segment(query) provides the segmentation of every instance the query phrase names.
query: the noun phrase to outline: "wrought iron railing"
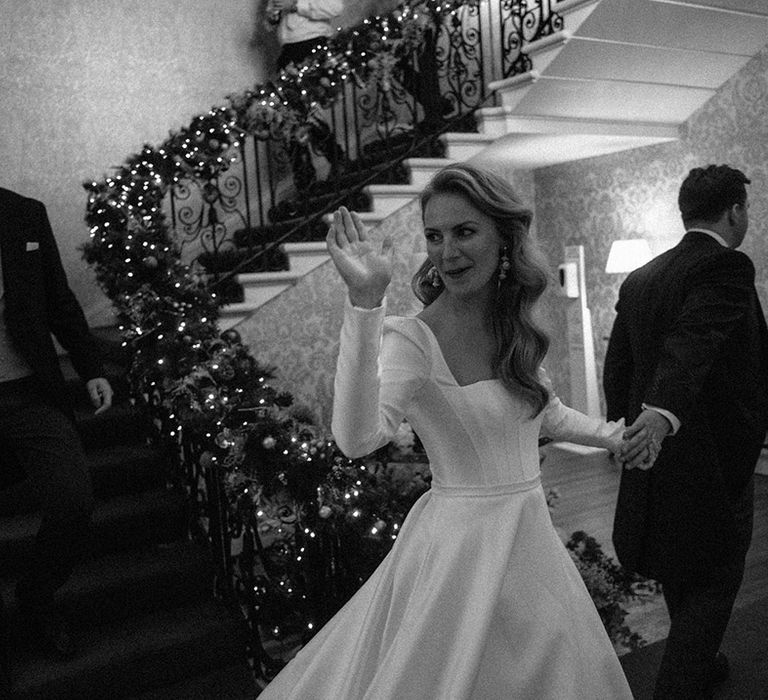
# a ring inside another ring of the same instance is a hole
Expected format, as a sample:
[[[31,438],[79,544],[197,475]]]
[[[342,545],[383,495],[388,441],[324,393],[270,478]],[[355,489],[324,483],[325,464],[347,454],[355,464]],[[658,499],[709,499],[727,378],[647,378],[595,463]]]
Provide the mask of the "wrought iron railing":
[[[220,286],[238,272],[281,265],[279,243],[325,237],[324,214],[342,203],[363,210],[367,204],[364,186],[374,182],[396,182],[405,179],[404,160],[413,156],[441,155],[440,133],[473,128],[473,113],[492,98],[485,89],[488,82],[532,69],[525,45],[563,27],[556,0],[466,0],[446,14],[431,0],[432,21],[424,23],[416,51],[406,54],[378,54],[366,71],[344,72],[343,84],[297,117],[295,125],[265,121],[260,105],[276,93],[268,88],[230,97],[229,120],[222,121],[220,113],[196,120],[192,127],[170,140],[178,148],[172,159],[164,149],[145,149],[128,169],[103,185],[93,183],[91,217],[99,221],[93,227],[108,239],[108,232],[124,224],[125,211],[140,208],[150,224],[161,218],[141,200],[157,181],[170,182],[162,208],[172,224],[181,261],[207,271]],[[188,429],[181,435],[173,411],[161,394],[168,388],[142,379],[136,386],[157,387],[154,393],[145,389],[143,398],[157,430],[177,462],[179,481],[189,490],[191,535],[210,542],[217,567],[216,591],[244,609],[252,631],[252,652],[258,673],[269,675],[270,656],[262,651],[259,629],[259,611],[253,596],[258,585],[252,566],[260,545],[257,522],[244,530],[233,522],[222,472],[212,461],[206,447],[212,437]],[[164,312],[184,326],[186,309],[199,305],[199,289],[190,287],[182,305],[174,301],[169,290],[147,289],[144,293],[173,301]],[[332,44],[329,56],[343,63],[345,51],[363,51],[353,30]],[[131,341],[136,349],[141,342],[158,343],[161,333],[136,327]],[[102,282],[117,297],[122,267],[102,275]],[[155,271],[159,264],[153,242],[143,260],[147,270]],[[249,571],[236,576],[232,542],[239,539],[243,548],[237,564]],[[201,318],[206,337],[216,333],[207,318]],[[125,183],[134,169],[140,181],[130,187]],[[134,292],[132,309],[140,303]],[[137,363],[138,373],[147,366]]]
[[[361,210],[368,208],[365,184],[406,182],[403,161],[409,157],[442,155],[439,133],[474,129],[473,112],[490,101],[486,85],[493,80],[522,73],[532,68],[524,46],[563,27],[556,0],[468,0],[455,3],[450,13],[434,2],[418,4],[421,10],[431,13],[429,22],[420,22],[421,41],[411,54],[375,52],[359,44],[371,29],[349,30],[330,42],[329,55],[342,62],[348,54],[368,50],[371,58],[364,72],[353,69],[343,76],[343,87],[295,117],[299,121],[290,128],[277,124],[243,129],[237,142],[237,158],[227,167],[210,176],[178,180],[166,199],[166,211],[174,227],[183,262],[199,266],[223,291],[235,273],[287,268],[287,261],[278,246],[285,241],[321,240],[324,236],[323,215],[342,204]],[[257,111],[268,90],[229,97],[238,124],[249,124],[248,115]],[[371,20],[385,44],[394,25],[413,18],[404,5],[390,16]],[[237,300],[224,291],[223,300]]]

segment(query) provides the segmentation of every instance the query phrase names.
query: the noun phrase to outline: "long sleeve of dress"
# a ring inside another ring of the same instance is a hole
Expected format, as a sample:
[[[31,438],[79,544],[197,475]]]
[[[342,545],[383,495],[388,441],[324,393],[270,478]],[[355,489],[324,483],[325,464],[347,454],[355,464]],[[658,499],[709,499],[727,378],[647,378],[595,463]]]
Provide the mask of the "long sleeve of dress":
[[[554,392],[551,382],[542,369],[542,378],[550,391],[550,402],[544,410],[541,430],[541,434],[554,440],[571,442],[582,445],[605,448],[614,453],[619,451],[625,426],[623,417],[617,421],[606,421],[588,416],[563,404]]]
[[[421,347],[393,326],[385,324],[385,305],[371,310],[353,307],[347,300],[341,335],[334,389],[332,432],[339,447],[350,458],[363,456],[386,444],[396,433],[414,396],[429,375],[431,362]]]

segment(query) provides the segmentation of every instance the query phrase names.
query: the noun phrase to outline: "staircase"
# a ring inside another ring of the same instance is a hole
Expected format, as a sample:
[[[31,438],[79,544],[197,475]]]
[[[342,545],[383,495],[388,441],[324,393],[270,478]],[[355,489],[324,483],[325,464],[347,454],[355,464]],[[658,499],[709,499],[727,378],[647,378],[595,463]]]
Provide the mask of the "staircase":
[[[531,170],[569,161],[589,158],[676,140],[686,120],[765,45],[768,34],[768,5],[762,0],[562,0],[553,6],[563,18],[564,29],[524,47],[534,69],[508,79],[493,81],[488,86],[496,95],[497,105],[476,110],[477,133],[449,133],[440,137],[445,150],[443,158],[413,158],[404,162],[409,178],[400,184],[373,184],[364,189],[372,209],[362,215],[371,228],[415,198],[434,172],[450,162],[476,158],[487,164],[502,162],[508,169]],[[224,307],[221,322],[227,328],[247,320],[260,306],[295,284],[302,276],[327,260],[321,243],[313,243],[304,251],[285,245],[289,269],[281,273],[252,273],[237,277],[244,290],[244,302]]]
[[[169,485],[168,460],[146,441],[147,429],[140,414],[128,403],[121,366],[109,364],[108,377],[116,391],[114,407],[95,417],[73,372],[65,367],[76,401],[76,418],[86,451],[97,499],[91,555],[59,592],[58,602],[72,625],[79,652],[71,661],[61,661],[40,650],[19,616],[13,590],[39,522],[33,490],[23,481],[0,495],[0,589],[10,621],[13,699],[164,698],[253,698],[257,690],[246,661],[246,632],[241,614],[225,605],[213,592],[213,566],[208,545],[189,540],[189,510],[186,493]]]

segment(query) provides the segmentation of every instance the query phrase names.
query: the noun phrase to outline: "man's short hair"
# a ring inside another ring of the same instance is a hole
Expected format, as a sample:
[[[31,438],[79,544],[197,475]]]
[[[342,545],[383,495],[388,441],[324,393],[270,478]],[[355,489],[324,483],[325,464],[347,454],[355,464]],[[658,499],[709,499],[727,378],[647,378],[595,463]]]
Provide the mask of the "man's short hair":
[[[725,165],[709,165],[703,168],[695,168],[691,170],[681,185],[678,198],[678,203],[683,222],[694,221],[714,222],[720,219],[723,213],[735,204],[744,205],[747,195],[745,185],[751,183],[743,172]]]

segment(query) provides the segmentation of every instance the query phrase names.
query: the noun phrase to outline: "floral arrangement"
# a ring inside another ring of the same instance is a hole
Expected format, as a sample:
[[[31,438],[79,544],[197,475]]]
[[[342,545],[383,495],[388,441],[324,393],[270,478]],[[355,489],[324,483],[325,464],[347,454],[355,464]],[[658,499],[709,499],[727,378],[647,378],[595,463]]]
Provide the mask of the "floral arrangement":
[[[566,547],[578,570],[596,607],[607,632],[614,644],[632,652],[646,643],[640,635],[630,630],[625,621],[627,614],[626,604],[632,600],[657,594],[659,590],[658,584],[628,572],[607,555],[596,540],[582,531],[575,531],[566,542]]]
[[[253,616],[261,634],[281,643],[305,641],[349,599],[389,551],[411,506],[429,487],[429,475],[422,470],[403,471],[391,463],[392,455],[401,453],[402,446],[391,445],[363,459],[351,460],[342,454],[333,440],[320,434],[305,409],[280,410],[273,407],[234,428],[224,428],[215,439],[217,450],[204,458],[223,467],[232,523],[242,542],[236,553],[240,594],[258,614]]]

